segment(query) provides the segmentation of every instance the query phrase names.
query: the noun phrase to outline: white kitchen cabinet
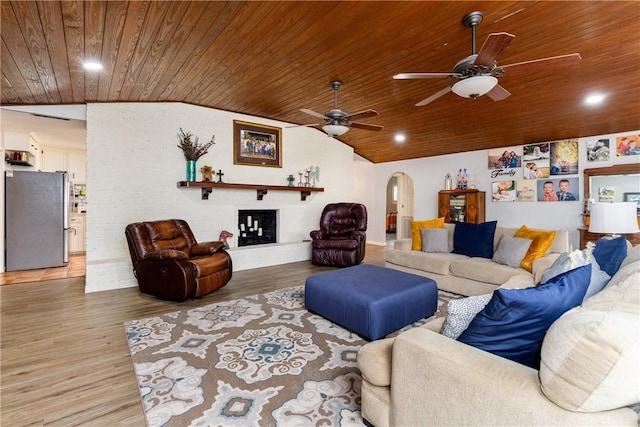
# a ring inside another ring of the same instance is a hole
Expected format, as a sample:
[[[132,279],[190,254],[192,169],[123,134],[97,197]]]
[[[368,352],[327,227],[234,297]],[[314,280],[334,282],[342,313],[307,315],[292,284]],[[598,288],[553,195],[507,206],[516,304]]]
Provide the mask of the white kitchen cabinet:
[[[69,180],[75,184],[86,184],[86,151],[68,151],[68,166]]]
[[[42,156],[42,171],[46,172],[67,171],[67,152],[66,150],[51,148],[44,148]]]
[[[74,216],[69,219],[69,251],[71,254],[78,253],[82,253],[86,252],[85,239],[85,216]]]
[[[26,134],[8,131],[4,133],[3,137],[5,153],[5,158],[11,165],[39,170],[41,166],[41,156],[39,144],[33,134]]]
[[[48,172],[63,171],[67,171],[69,175],[69,180],[75,184],[86,184],[86,151],[80,150],[66,150],[58,148],[43,148],[43,165],[42,170]]]
[[[31,156],[36,157],[39,153],[39,147],[37,141],[33,135],[7,131],[4,131],[4,140],[5,150],[19,151],[23,151],[28,152]]]

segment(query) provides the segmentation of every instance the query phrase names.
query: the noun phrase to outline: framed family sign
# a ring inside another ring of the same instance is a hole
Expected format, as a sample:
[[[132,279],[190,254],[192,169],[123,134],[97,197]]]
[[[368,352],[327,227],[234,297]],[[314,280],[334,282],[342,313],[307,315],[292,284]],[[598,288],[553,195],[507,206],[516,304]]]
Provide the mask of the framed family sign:
[[[234,120],[234,164],[270,167],[282,167],[282,153],[281,128]]]

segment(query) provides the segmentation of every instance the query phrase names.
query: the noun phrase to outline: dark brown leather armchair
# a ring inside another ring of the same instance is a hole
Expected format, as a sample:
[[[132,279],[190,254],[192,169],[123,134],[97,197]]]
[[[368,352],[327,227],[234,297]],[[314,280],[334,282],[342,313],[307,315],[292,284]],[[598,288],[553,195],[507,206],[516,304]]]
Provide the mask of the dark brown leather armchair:
[[[316,265],[344,267],[356,265],[362,262],[365,255],[367,220],[367,211],[364,205],[356,203],[334,203],[326,206],[322,213],[320,221],[320,229],[309,232],[312,239],[312,263]]]
[[[171,219],[128,224],[125,231],[133,266],[134,273],[138,282],[140,291],[166,300],[181,301],[192,298],[198,298],[225,286],[232,276],[232,259],[224,249],[224,243],[219,241],[215,242],[198,243],[185,220]]]

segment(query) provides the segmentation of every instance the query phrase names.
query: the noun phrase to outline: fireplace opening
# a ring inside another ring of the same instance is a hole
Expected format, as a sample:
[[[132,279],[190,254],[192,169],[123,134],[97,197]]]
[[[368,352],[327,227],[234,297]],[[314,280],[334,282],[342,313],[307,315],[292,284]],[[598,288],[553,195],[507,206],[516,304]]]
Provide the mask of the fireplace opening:
[[[273,243],[277,243],[277,210],[238,210],[238,247]]]

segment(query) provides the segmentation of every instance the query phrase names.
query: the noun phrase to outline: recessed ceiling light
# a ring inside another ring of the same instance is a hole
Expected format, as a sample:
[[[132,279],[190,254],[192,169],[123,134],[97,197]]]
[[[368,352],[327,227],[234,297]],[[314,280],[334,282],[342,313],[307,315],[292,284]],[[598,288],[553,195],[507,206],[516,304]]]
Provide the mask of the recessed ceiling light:
[[[590,105],[597,105],[602,103],[605,98],[605,95],[601,94],[591,94],[593,95],[588,95],[585,99],[585,104]]]
[[[395,133],[394,140],[399,143],[404,142],[405,142],[406,138],[406,137],[404,134],[400,133],[396,134]]]
[[[88,61],[84,62],[83,66],[86,70],[93,71],[98,71],[103,69],[103,67],[101,63],[93,61]]]

